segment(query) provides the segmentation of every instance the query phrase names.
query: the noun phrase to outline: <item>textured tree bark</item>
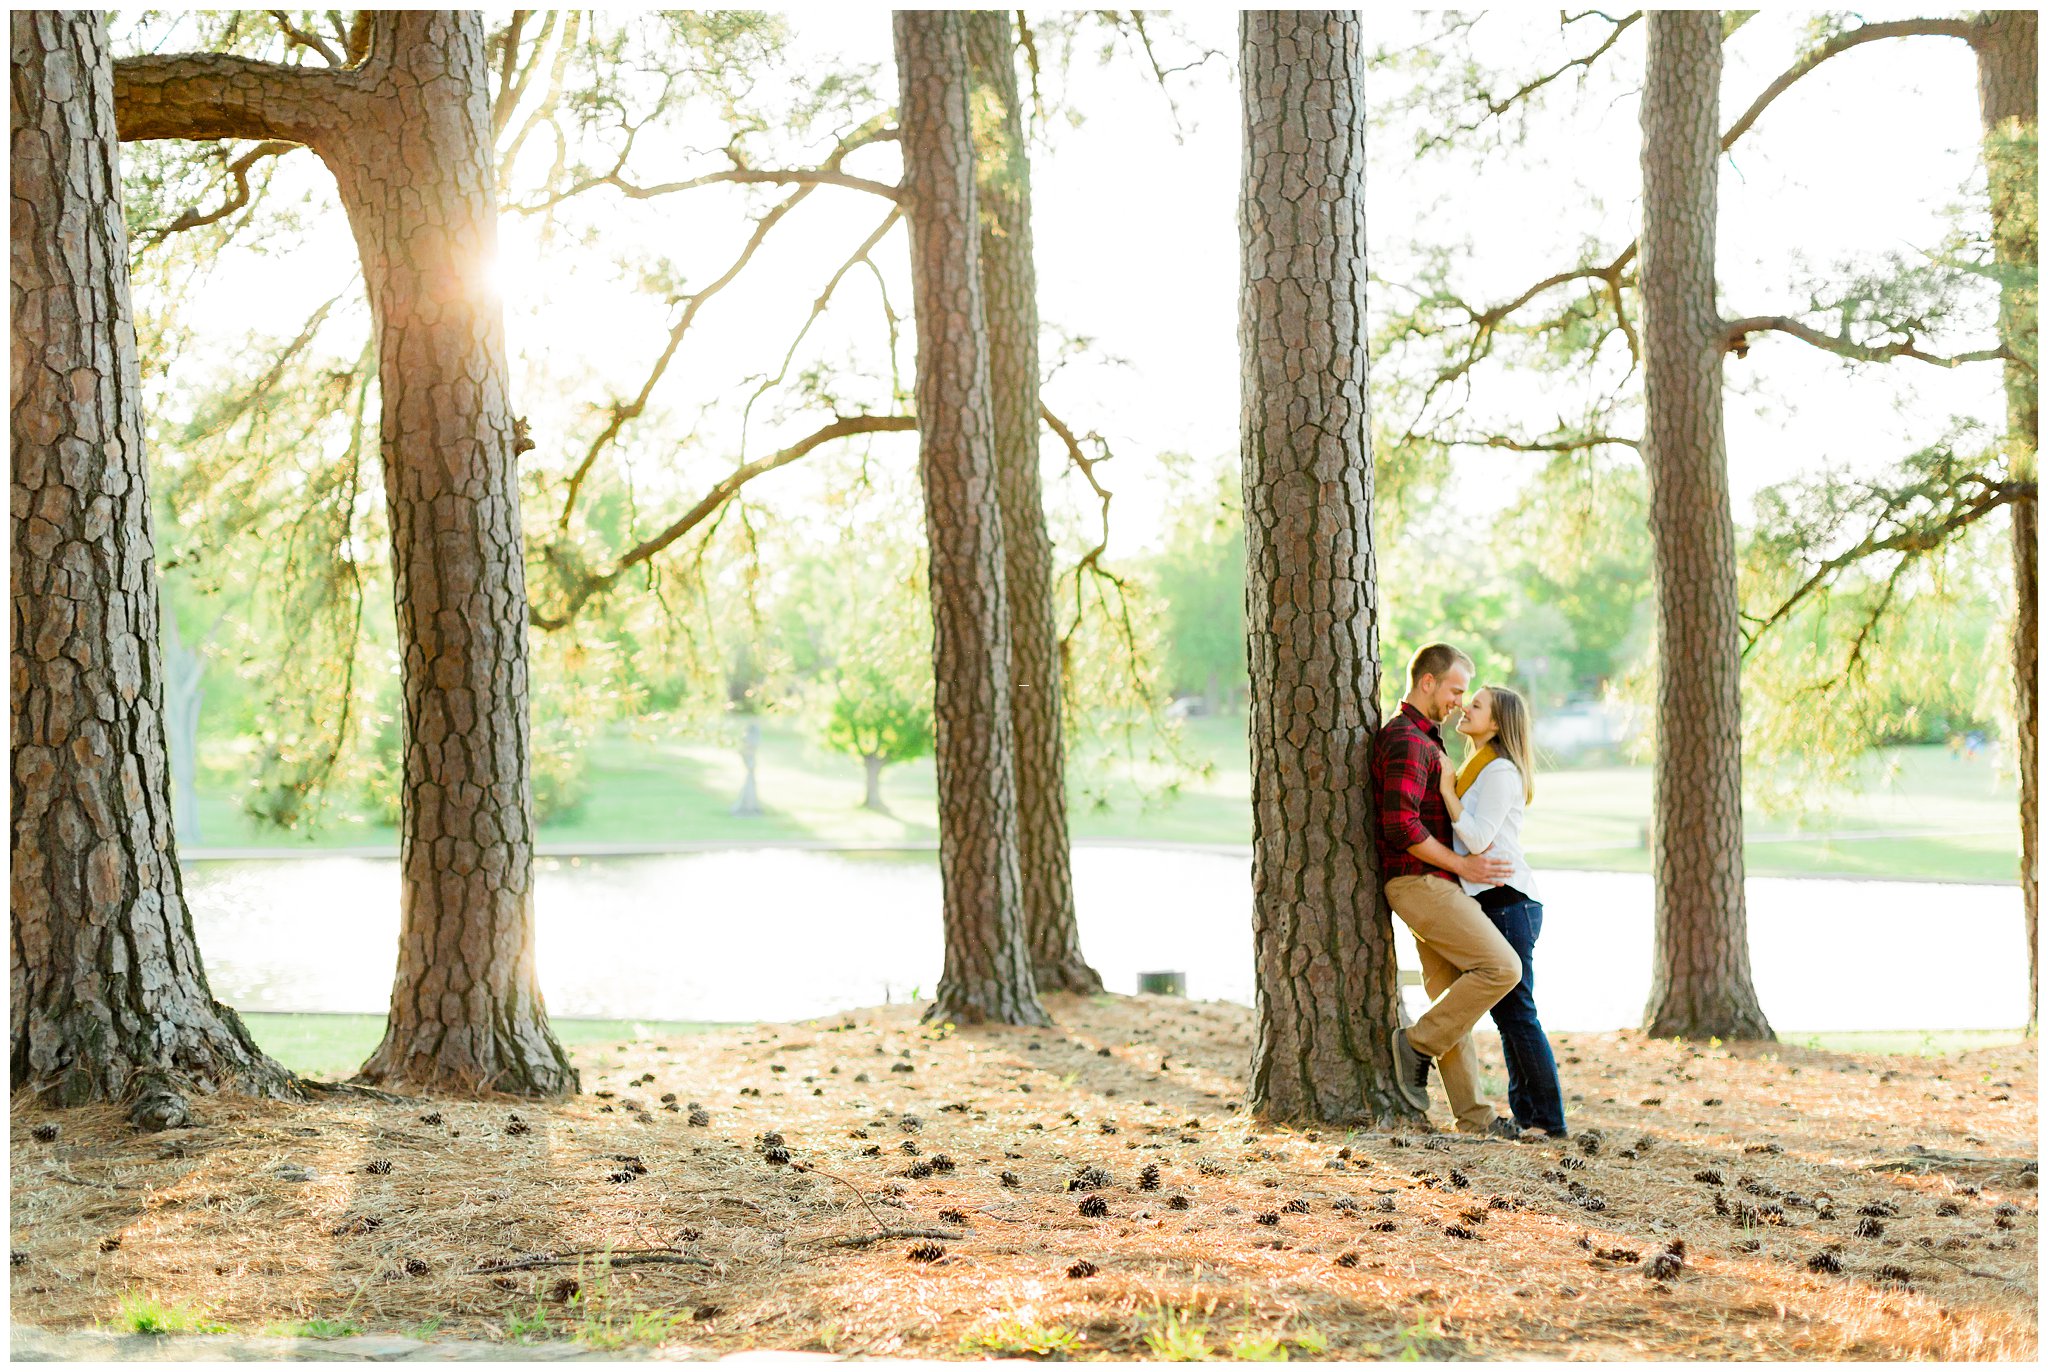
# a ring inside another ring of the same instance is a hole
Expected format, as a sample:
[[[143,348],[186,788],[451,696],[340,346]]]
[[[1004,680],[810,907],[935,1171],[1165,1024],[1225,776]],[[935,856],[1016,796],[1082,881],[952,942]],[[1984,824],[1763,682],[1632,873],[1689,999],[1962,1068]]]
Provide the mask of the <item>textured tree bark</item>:
[[[10,1076],[13,1089],[45,1093],[61,1105],[139,1097],[136,1121],[157,1127],[180,1122],[183,1091],[232,1088],[263,1095],[295,1095],[292,1075],[261,1053],[234,1012],[213,999],[197,946],[176,856],[165,730],[159,606],[140,411],[140,389],[118,171],[110,46],[102,13],[90,11],[15,11],[11,16],[12,694]]]
[[[2008,348],[2033,360],[2038,359],[2038,14],[2032,11],[1985,11],[1973,21],[1971,43],[1978,60],[1980,111],[1989,184],[1995,259],[2000,271],[2000,337]],[[2029,963],[2029,1032],[2038,1024],[2038,499],[2030,498],[2012,505],[2012,555],[2015,586],[2015,613],[2012,642],[2022,842],[2021,873]],[[2010,359],[2005,364],[2008,470],[2012,481],[2037,481],[2038,381],[2032,366]]]
[[[1723,325],[1716,304],[1715,257],[1722,29],[1719,12],[1653,12],[1648,16],[1647,67],[1642,103],[1644,202],[1640,274],[1647,419],[1643,456],[1649,475],[1659,634],[1653,871],[1656,891],[1655,964],[1645,1023],[1651,1034],[1753,1039],[1774,1037],[1753,989],[1747,936],[1742,823],[1737,575],[1722,414]]]
[[[378,342],[382,454],[390,522],[405,718],[399,957],[384,1040],[359,1072],[362,1080],[424,1089],[549,1095],[577,1089],[577,1076],[549,1027],[535,972],[524,565],[502,311],[485,274],[496,251],[496,205],[483,25],[476,11],[376,12],[368,57],[347,71],[304,71],[217,55],[136,59],[118,64],[123,137],[284,137],[309,144],[334,174],[358,244]]]
[[[1242,260],[1240,333],[1254,858],[1253,879],[1257,1029],[1250,1088],[1251,1107],[1269,1118],[1359,1123],[1409,1116],[1395,1085],[1388,1034],[1399,1021],[1393,930],[1378,871],[1368,753],[1378,723],[1378,635],[1367,390],[1364,59],[1357,12],[1253,10],[1240,17],[1245,152],[1240,218]]]
[[[893,33],[901,94],[899,117],[918,339],[916,388],[934,620],[935,738],[945,935],[944,970],[928,1019],[1038,1025],[1048,1022],[1037,998],[1024,915],[1018,854],[1009,623],[1004,584],[1005,558],[981,288],[967,61],[961,15],[954,11],[896,11]]]
[[[1052,593],[1052,550],[1043,507],[1039,462],[1039,335],[1028,156],[1014,63],[1015,21],[1010,12],[970,11],[962,15],[975,90],[976,176],[980,229],[980,275],[987,332],[996,473],[1005,551],[1005,582],[1010,621],[1012,703],[1021,877],[1028,937],[1038,989],[1093,993],[1103,990],[1101,978],[1082,956],[1072,887],[1062,732],[1060,659]]]

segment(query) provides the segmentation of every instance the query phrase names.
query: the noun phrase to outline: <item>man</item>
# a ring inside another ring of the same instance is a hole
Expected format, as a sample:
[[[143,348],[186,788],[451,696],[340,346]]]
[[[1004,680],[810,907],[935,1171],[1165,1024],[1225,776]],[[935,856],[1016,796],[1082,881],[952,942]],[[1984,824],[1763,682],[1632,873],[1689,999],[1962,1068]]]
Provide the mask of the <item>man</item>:
[[[1429,1067],[1435,1060],[1461,1131],[1514,1137],[1513,1122],[1497,1116],[1480,1098],[1478,1065],[1470,1037],[1472,1026],[1519,983],[1522,975],[1519,957],[1456,878],[1494,886],[1510,877],[1513,865],[1499,858],[1455,853],[1451,847],[1452,827],[1438,786],[1444,755],[1440,725],[1461,706],[1475,666],[1469,656],[1448,644],[1433,644],[1417,651],[1408,668],[1409,690],[1397,714],[1382,726],[1375,741],[1371,770],[1378,797],[1381,870],[1389,903],[1415,936],[1432,1005],[1411,1027],[1392,1031],[1400,1090],[1416,1109],[1427,1112]]]

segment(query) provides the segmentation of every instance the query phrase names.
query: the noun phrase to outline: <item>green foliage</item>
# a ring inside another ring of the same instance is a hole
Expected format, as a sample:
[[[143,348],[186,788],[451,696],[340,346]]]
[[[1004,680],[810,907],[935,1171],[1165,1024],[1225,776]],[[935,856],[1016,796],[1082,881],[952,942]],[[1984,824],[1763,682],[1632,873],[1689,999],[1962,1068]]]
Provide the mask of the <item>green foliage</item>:
[[[503,1337],[515,1343],[526,1343],[545,1338],[549,1335],[548,1313],[540,1298],[536,1296],[533,1308],[530,1312],[513,1311],[506,1316],[500,1326]]]
[[[1192,695],[1217,691],[1231,697],[1248,688],[1244,626],[1245,556],[1241,482],[1234,459],[1203,466],[1176,454],[1161,457],[1180,494],[1166,509],[1163,548],[1148,567],[1163,608],[1164,683],[1173,694]]]
[[[906,683],[904,673],[876,660],[855,660],[840,665],[820,738],[827,747],[861,759],[873,758],[889,764],[911,761],[929,754],[934,743],[930,698]]]
[[[1398,1329],[1394,1336],[1393,1361],[1446,1360],[1454,1350],[1450,1342],[1444,1338],[1441,1322],[1429,1318],[1426,1312],[1418,1312],[1413,1325]]]
[[[127,1293],[119,1298],[116,1317],[119,1324],[134,1333],[150,1335],[174,1333],[231,1333],[229,1326],[216,1321],[200,1307],[182,1302],[166,1302],[146,1293]]]
[[[332,1339],[353,1337],[362,1333],[362,1326],[352,1320],[317,1317],[307,1320],[278,1324],[266,1327],[264,1333],[278,1337],[316,1339]]]
[[[1142,1337],[1143,1344],[1154,1357],[1162,1361],[1205,1361],[1211,1358],[1209,1329],[1206,1321],[1192,1318],[1191,1314],[1175,1307],[1159,1306],[1147,1320]]]
[[[962,1337],[958,1351],[964,1356],[1026,1356],[1064,1360],[1080,1350],[1084,1338],[1077,1332],[1062,1325],[1046,1325],[1032,1317],[1012,1314],[1001,1317],[977,1327]]]

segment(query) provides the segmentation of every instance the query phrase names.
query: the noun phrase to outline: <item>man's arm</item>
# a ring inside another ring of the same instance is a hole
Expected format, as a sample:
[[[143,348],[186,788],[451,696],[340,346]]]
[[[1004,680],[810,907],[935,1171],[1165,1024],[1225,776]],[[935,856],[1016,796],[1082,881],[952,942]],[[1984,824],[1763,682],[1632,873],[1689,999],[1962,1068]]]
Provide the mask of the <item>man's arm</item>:
[[[1425,835],[1424,840],[1407,848],[1410,855],[1470,881],[1493,886],[1506,882],[1513,875],[1513,864],[1505,859],[1481,855],[1460,855],[1433,837]]]

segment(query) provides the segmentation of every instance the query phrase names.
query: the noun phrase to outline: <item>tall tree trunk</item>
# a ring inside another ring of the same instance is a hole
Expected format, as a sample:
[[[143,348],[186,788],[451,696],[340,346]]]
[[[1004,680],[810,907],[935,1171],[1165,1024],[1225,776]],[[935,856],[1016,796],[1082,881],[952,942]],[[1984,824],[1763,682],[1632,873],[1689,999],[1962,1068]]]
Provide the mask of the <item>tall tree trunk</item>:
[[[1722,29],[1718,11],[1650,13],[1642,110],[1643,219],[1640,273],[1647,418],[1644,457],[1649,476],[1659,635],[1653,872],[1656,892],[1655,963],[1645,1025],[1652,1034],[1751,1039],[1773,1037],[1753,988],[1747,939],[1742,820],[1737,574],[1722,414],[1723,325],[1716,304],[1715,257]]]
[[[112,91],[111,49],[102,13],[90,11],[14,11],[11,26],[12,704],[10,1073],[12,1089],[44,1092],[61,1105],[139,1096],[137,1122],[161,1126],[183,1115],[179,1091],[233,1088],[271,1096],[293,1093],[292,1076],[262,1053],[233,1011],[213,1000],[194,935],[176,855],[165,741],[160,622]]]
[[[483,19],[476,11],[375,12],[367,57],[348,71],[305,70],[217,55],[128,59],[118,65],[123,137],[278,137],[311,145],[334,174],[357,241],[377,337],[386,500],[389,513],[405,716],[399,955],[385,1037],[359,1074],[366,1081],[428,1089],[549,1095],[577,1089],[577,1076],[549,1027],[535,971],[524,558],[501,308],[487,277],[498,239]]]
[[[1040,408],[1037,306],[1028,156],[1015,67],[1015,18],[1010,11],[969,11],[962,16],[976,94],[976,175],[980,230],[980,278],[987,332],[996,475],[1004,542],[1006,598],[1010,617],[1011,679],[1020,865],[1027,932],[1038,989],[1092,993],[1103,990],[1101,978],[1082,956],[1072,886],[1062,731],[1060,665],[1052,593],[1052,550],[1043,507],[1039,461]]]
[[[1251,11],[1240,16],[1244,152],[1240,225],[1242,257],[1240,335],[1254,857],[1253,878],[1257,1034],[1251,1071],[1250,1104],[1267,1117],[1352,1123],[1408,1115],[1397,1091],[1388,1034],[1399,1020],[1393,931],[1379,875],[1368,759],[1378,716],[1378,643],[1367,388],[1364,67],[1360,15],[1347,11]]]
[[[935,740],[945,933],[944,970],[928,1019],[1038,1025],[1048,1022],[1037,998],[1023,907],[1018,849],[1010,652],[1003,531],[997,486],[986,330],[981,295],[967,60],[961,15],[953,11],[896,11],[894,41],[901,93],[900,124],[918,339],[916,388],[934,620]]]
[[[2005,362],[2008,475],[2014,481],[2037,481],[2038,415],[2038,222],[2038,14],[2031,11],[1986,11],[1975,20],[1971,42],[1978,61],[1980,108],[1989,185],[1995,259],[2000,274],[2000,338],[2020,358]],[[2038,1024],[2038,499],[2032,497],[2012,505],[2012,557],[2016,593],[2012,645],[2015,680],[2015,739],[2020,781],[2021,877],[2029,961],[2029,1033]]]

